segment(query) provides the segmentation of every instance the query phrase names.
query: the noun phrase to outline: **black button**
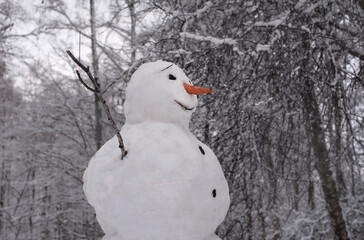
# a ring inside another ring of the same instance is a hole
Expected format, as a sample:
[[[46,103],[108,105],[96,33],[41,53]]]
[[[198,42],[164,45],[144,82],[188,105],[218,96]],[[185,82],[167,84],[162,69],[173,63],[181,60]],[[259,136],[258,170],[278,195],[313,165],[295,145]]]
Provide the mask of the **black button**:
[[[205,152],[201,146],[199,146],[199,149],[202,154],[205,155]]]
[[[217,194],[216,193],[216,189],[213,189],[212,194],[213,197],[215,198]]]

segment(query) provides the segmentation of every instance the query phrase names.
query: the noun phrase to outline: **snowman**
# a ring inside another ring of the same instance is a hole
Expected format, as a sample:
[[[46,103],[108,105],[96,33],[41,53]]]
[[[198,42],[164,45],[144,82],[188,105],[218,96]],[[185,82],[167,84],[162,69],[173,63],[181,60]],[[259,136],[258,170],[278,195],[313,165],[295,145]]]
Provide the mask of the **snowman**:
[[[83,177],[84,183],[84,191],[88,201],[95,209],[97,219],[105,233],[104,240],[216,240],[220,239],[214,232],[220,223],[224,220],[230,203],[228,186],[219,162],[211,149],[197,139],[189,130],[189,121],[197,105],[197,95],[212,92],[208,89],[193,86],[189,79],[179,67],[163,60],[144,64],[134,73],[128,86],[126,92],[125,110],[126,122],[121,131],[125,146],[128,153],[122,161],[121,154],[116,136],[110,139],[91,159]]]

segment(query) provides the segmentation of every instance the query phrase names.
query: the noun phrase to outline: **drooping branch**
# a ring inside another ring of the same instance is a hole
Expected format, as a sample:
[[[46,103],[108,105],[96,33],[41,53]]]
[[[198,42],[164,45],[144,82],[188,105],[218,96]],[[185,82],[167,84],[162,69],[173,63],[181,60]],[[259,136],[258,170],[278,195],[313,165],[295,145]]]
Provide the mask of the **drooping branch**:
[[[76,72],[80,82],[89,90],[95,93],[96,94],[104,109],[107,115],[108,119],[116,133],[119,143],[119,147],[121,150],[121,159],[122,159],[127,155],[127,151],[125,148],[123,140],[119,130],[118,129],[116,124],[110,112],[110,110],[105,100],[102,95],[99,84],[96,81],[90,70],[89,66],[84,65],[74,57],[70,50],[65,51],[67,52],[67,53],[70,57],[87,75],[91,81],[93,85],[94,89],[86,84],[83,80],[78,70],[76,70]]]

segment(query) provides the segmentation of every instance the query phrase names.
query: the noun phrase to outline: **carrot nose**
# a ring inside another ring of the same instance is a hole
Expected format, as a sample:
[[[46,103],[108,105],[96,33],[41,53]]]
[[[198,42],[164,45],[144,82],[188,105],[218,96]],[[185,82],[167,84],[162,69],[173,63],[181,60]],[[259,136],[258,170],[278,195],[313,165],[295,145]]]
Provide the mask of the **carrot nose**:
[[[205,88],[200,87],[196,87],[186,83],[183,84],[183,85],[185,89],[188,92],[186,93],[198,95],[214,92],[212,90]]]

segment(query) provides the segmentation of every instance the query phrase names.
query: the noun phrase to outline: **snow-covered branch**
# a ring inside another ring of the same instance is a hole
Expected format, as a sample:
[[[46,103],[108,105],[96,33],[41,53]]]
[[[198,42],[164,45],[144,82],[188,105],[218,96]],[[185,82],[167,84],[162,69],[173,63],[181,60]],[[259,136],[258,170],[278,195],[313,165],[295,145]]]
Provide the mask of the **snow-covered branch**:
[[[236,40],[229,38],[222,39],[209,36],[204,36],[198,35],[191,33],[186,32],[182,32],[181,31],[180,36],[184,38],[188,38],[200,41],[207,41],[215,45],[221,45],[223,44],[234,45],[237,43]]]
[[[359,59],[364,61],[364,49],[349,44],[348,41],[343,40],[343,38],[340,33],[333,33],[332,36],[340,46],[342,48],[345,50],[347,50],[348,53],[353,56],[359,58]]]
[[[185,17],[200,17],[202,14],[207,12],[213,6],[212,2],[209,1],[204,4],[204,5],[201,9],[197,9],[195,12],[187,13],[179,11],[172,11],[172,15],[175,17],[182,15]]]
[[[273,27],[275,28],[282,24],[286,20],[290,13],[289,11],[285,11],[283,12],[277,16],[273,18],[273,20],[266,22],[258,21],[253,24],[253,26],[262,27]]]
[[[180,32],[179,35],[183,38],[187,38],[199,41],[205,41],[209,42],[214,45],[217,46],[225,44],[230,45],[233,47],[233,51],[234,51],[240,55],[244,55],[243,54],[239,49],[237,40],[230,38],[225,38],[223,39],[210,36],[203,36],[191,33],[185,32]]]

